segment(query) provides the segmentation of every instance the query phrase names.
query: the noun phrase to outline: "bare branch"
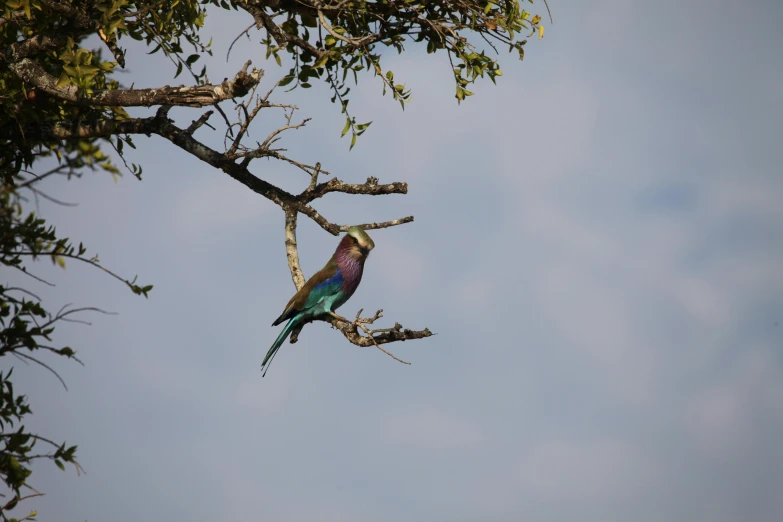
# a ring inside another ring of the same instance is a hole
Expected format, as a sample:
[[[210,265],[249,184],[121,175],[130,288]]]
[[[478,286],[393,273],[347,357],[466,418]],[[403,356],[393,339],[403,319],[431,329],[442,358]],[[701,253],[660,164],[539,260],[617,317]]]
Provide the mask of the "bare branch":
[[[7,510],[12,509],[17,506],[19,502],[28,499],[41,496],[45,494],[38,492],[32,494],[24,496],[12,498],[10,501],[0,508],[0,513]]]
[[[25,187],[32,192],[36,197],[39,196],[51,202],[61,206],[71,207],[75,207],[79,205],[78,203],[71,203],[63,201],[53,197],[31,185],[32,186]]]
[[[285,210],[285,236],[286,254],[288,259],[288,263],[293,282],[297,290],[301,289],[305,283],[305,279],[300,268],[296,235],[297,217],[298,213],[294,210],[289,208]]]
[[[373,318],[360,318],[361,310],[360,310],[355,321],[350,321],[336,314],[313,319],[308,322],[320,321],[327,322],[340,331],[349,342],[360,347],[368,347],[373,346],[378,348],[397,360],[405,364],[411,364],[402,360],[385,350],[381,349],[380,345],[395,342],[425,338],[435,335],[427,328],[419,331],[403,328],[401,324],[395,323],[394,327],[379,329],[370,329],[364,326],[373,322],[381,317],[382,310],[378,310]],[[292,344],[298,342],[298,335],[305,324],[301,324],[291,335],[290,340]],[[361,328],[367,335],[362,335],[357,331]]]
[[[370,230],[387,228],[407,223],[414,222],[414,216],[408,216],[403,218],[398,219],[384,222],[379,222],[356,225],[359,228],[366,230]],[[338,228],[342,232],[347,232],[351,225],[342,225]]]
[[[27,354],[22,353],[15,351],[10,351],[11,355],[15,356],[21,360],[25,362],[29,360],[43,367],[52,373],[59,381],[62,385],[66,391],[69,390],[63,378],[59,374],[59,373],[50,366],[35,358]]]
[[[46,178],[54,174],[58,174],[65,170],[69,169],[70,165],[64,164],[55,167],[46,172],[39,175],[29,171],[23,171],[33,176],[33,179],[31,179],[16,186],[19,188],[25,188]]]
[[[321,183],[304,191],[300,196],[302,200],[308,203],[313,200],[321,197],[330,192],[338,192],[350,194],[378,195],[397,194],[407,194],[408,186],[406,182],[398,182],[382,185],[378,185],[378,179],[370,176],[364,184],[356,184],[346,183],[338,179],[334,178],[325,183]]]
[[[244,35],[247,35],[249,39],[249,31],[253,28],[258,26],[255,22],[249,26],[244,30],[233,40],[228,49],[226,57],[226,61],[228,61],[233,47],[238,40]]]
[[[202,126],[207,123],[208,120],[214,112],[211,110],[204,113],[198,120],[194,120],[191,124],[186,130],[186,133],[191,135]]]
[[[12,267],[20,271],[31,278],[48,286],[52,287],[56,286],[54,284],[49,282],[33,274],[26,269],[26,267],[20,266]]]
[[[410,366],[411,363],[400,359],[390,352],[381,347],[375,340],[373,335],[373,331],[366,327],[365,324],[372,323],[377,319],[381,317],[382,310],[378,310],[373,318],[366,318],[364,319],[360,318],[361,310],[357,313],[355,320],[349,324],[353,327],[359,327],[366,333],[368,338],[371,339],[376,348],[380,350],[399,362]],[[339,322],[348,323],[348,320],[334,313],[329,314]]]
[[[372,346],[376,346],[393,342],[425,338],[433,335],[431,331],[427,328],[420,331],[405,329],[399,323],[395,323],[394,327],[385,329],[369,330],[368,336],[363,336],[357,332],[358,325],[371,324],[378,318],[382,317],[382,310],[378,310],[375,317],[371,318],[359,318],[360,310],[356,320],[350,322],[332,318],[319,319],[331,323],[335,328],[339,329],[348,340],[353,344],[364,347]]]
[[[269,147],[276,142],[279,138],[279,134],[287,130],[296,129],[300,128],[306,125],[312,118],[307,118],[303,120],[297,124],[291,124],[290,122],[291,118],[289,116],[287,124],[269,134],[269,135],[261,145],[258,149],[265,150],[269,150]]]
[[[340,232],[340,227],[337,225],[330,222],[312,207],[297,200],[291,204],[295,209],[309,217],[311,219],[323,229],[336,237]]]
[[[317,162],[314,169],[311,174],[311,181],[309,187],[310,191],[316,187],[321,168],[321,163]]]

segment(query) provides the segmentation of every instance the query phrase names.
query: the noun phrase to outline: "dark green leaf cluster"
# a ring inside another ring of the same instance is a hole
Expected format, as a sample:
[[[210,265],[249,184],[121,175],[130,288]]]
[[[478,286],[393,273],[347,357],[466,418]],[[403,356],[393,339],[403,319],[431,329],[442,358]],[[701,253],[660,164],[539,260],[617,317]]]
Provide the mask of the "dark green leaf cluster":
[[[98,91],[118,89],[119,83],[108,76],[124,57],[116,42],[122,36],[137,38],[150,34],[168,48],[178,50],[180,38],[198,43],[196,32],[187,33],[203,21],[203,10],[197,2],[186,3],[186,9],[148,9],[150,2],[56,2],[52,0],[7,0],[0,11],[0,130],[27,129],[49,122],[74,121],[122,120],[129,117],[122,106],[104,107],[63,100],[25,82],[12,67],[35,63],[56,80],[55,88],[76,88],[77,98],[86,98]],[[105,139],[80,139],[71,141],[0,139],[0,271],[7,275],[16,270],[35,285],[48,284],[30,271],[31,263],[37,259],[47,259],[65,269],[67,259],[89,264],[125,283],[134,293],[146,296],[152,288],[121,277],[102,266],[96,254],[88,254],[86,247],[58,235],[56,228],[34,212],[27,211],[25,203],[41,198],[60,203],[43,191],[41,186],[47,178],[81,176],[85,170],[102,171],[117,176],[121,173],[101,147],[107,144],[122,156],[124,145],[135,147],[129,136],[115,136]],[[0,282],[0,354],[5,372],[0,371],[0,477],[13,495],[0,504],[0,519],[10,520],[8,512],[33,491],[30,486],[31,463],[38,459],[50,460],[61,469],[69,462],[78,468],[75,455],[76,447],[58,443],[25,429],[25,419],[32,413],[26,396],[13,386],[13,362],[32,363],[57,374],[51,364],[52,358],[61,357],[78,361],[73,348],[54,344],[53,335],[57,324],[63,321],[80,322],[83,314],[98,309],[65,307],[52,314],[32,290]],[[116,61],[103,60],[101,51],[82,48],[80,44],[88,35],[101,31]],[[134,23],[125,23],[126,18],[117,14],[121,9],[138,11]],[[168,15],[175,30],[153,33],[152,26],[165,29]],[[136,177],[141,176],[141,166],[125,164]]]
[[[333,92],[332,102],[341,104],[342,112],[346,114],[346,129],[352,131],[352,145],[368,124],[358,125],[347,111],[349,101],[346,80],[350,78],[356,84],[361,71],[370,71],[382,80],[384,96],[387,92],[404,107],[411,95],[404,83],[395,83],[393,71],[383,69],[383,50],[390,48],[402,53],[408,43],[425,43],[428,53],[447,53],[453,72],[458,103],[474,93],[466,88],[481,78],[487,77],[494,82],[502,75],[498,62],[487,52],[498,52],[498,46],[506,46],[523,58],[526,40],[517,38],[522,31],[543,35],[540,16],[533,16],[523,8],[519,0],[435,1],[337,1],[297,0],[270,2],[247,0],[232,3],[244,6],[254,15],[259,25],[266,29],[266,37],[262,40],[267,56],[282,64],[281,53],[287,55],[294,62],[281,85],[293,83],[295,87],[310,88],[313,80],[326,81]]]
[[[120,120],[129,118],[123,106],[103,106],[65,101],[39,88],[29,86],[21,79],[17,68],[25,67],[24,61],[32,62],[56,79],[56,88],[76,88],[76,97],[86,99],[96,92],[119,89],[119,82],[110,77],[119,63],[124,66],[124,52],[120,45],[125,38],[143,41],[151,48],[150,54],[162,50],[176,65],[177,75],[186,68],[198,83],[203,83],[207,68],[196,71],[194,67],[202,52],[210,53],[209,45],[201,42],[199,32],[204,23],[205,7],[197,0],[158,1],[104,0],[69,1],[65,0],[7,0],[0,14],[0,132],[11,128],[26,129],[39,123],[57,121],[73,121]],[[74,147],[59,143],[17,142],[8,143],[0,140],[0,173],[31,165],[40,146],[60,154],[74,151]],[[102,49],[84,49],[81,44],[87,37],[98,33],[115,60],[104,61]],[[95,157],[106,170],[117,171],[105,157]],[[195,51],[186,56],[183,46],[186,42]],[[108,140],[113,148],[122,144],[119,138]],[[78,146],[85,147],[97,140],[82,140]],[[138,166],[128,166],[136,175]]]
[[[7,504],[0,509],[0,515],[7,519],[3,511],[13,509],[20,498],[31,474],[30,466],[34,460],[45,459],[54,462],[57,467],[64,470],[66,462],[81,470],[75,458],[77,447],[64,444],[57,444],[45,438],[27,431],[22,422],[32,411],[27,402],[27,396],[16,393],[11,379],[13,368],[6,373],[0,372],[0,430],[0,476],[6,485],[16,495]],[[35,450],[40,447],[40,452]]]
[[[36,259],[45,258],[65,269],[66,260],[74,260],[92,265],[128,285],[133,292],[145,296],[152,289],[151,285],[142,286],[118,276],[101,265],[97,255],[89,255],[83,244],[74,245],[68,238],[58,236],[56,229],[35,213],[25,211],[21,192],[44,195],[36,186],[46,175],[32,177],[24,170],[11,176],[11,183],[4,182],[0,191],[0,266],[5,274],[14,269],[42,284],[49,284],[29,271],[30,262]],[[46,359],[54,355],[78,361],[74,350],[69,346],[55,346],[52,335],[58,322],[84,322],[78,317],[86,311],[101,311],[94,308],[72,308],[67,306],[54,313],[48,311],[37,295],[27,289],[0,283],[0,357],[14,358],[22,362],[37,364],[59,376]],[[79,469],[75,457],[76,447],[59,444],[25,429],[24,418],[32,413],[26,396],[15,391],[12,380],[12,367],[7,363],[2,366],[10,369],[5,373],[0,372],[0,477],[15,495],[5,507],[0,507],[0,518],[7,519],[5,512],[13,508],[23,496],[23,488],[29,487],[30,463],[37,459],[49,459],[62,469],[65,463],[71,463]],[[71,155],[72,162],[62,164],[48,172],[54,174],[72,175],[70,168],[76,165],[83,167],[88,165]],[[93,150],[84,148],[83,153],[95,155]],[[37,451],[36,446],[45,447],[45,451]]]

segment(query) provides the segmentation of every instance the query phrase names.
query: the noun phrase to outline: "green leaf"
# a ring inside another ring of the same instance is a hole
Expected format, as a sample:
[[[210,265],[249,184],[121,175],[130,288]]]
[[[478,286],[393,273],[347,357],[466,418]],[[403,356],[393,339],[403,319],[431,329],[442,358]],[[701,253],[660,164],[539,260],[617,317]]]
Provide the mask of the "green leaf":
[[[329,59],[329,57],[328,53],[324,53],[312,66],[315,70],[325,65]]]
[[[372,121],[362,124],[356,124],[355,128],[358,134],[361,135],[372,123]]]
[[[60,76],[56,84],[56,87],[63,87],[71,84],[72,82],[71,78],[64,72],[60,75]]]
[[[348,131],[350,128],[351,124],[351,120],[350,118],[346,118],[346,122],[341,134],[341,137],[345,135]]]

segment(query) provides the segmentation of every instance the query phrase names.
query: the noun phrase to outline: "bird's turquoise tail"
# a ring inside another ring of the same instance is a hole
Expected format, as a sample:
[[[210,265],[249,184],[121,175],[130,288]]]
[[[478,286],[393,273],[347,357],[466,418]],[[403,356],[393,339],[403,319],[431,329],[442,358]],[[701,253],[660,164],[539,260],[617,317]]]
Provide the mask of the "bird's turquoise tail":
[[[271,360],[284,342],[297,322],[298,317],[294,317],[285,326],[267,353],[262,363],[261,369],[264,370],[268,363],[271,363]]]

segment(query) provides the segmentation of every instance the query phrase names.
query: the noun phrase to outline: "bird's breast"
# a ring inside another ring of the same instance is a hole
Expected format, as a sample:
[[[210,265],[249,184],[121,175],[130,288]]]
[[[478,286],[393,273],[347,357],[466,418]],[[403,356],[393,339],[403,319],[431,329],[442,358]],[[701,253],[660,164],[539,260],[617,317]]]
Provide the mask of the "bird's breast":
[[[349,296],[353,294],[357,288],[361,280],[363,271],[363,263],[349,258],[350,259],[338,260],[338,263],[343,280],[343,282],[341,290]]]

